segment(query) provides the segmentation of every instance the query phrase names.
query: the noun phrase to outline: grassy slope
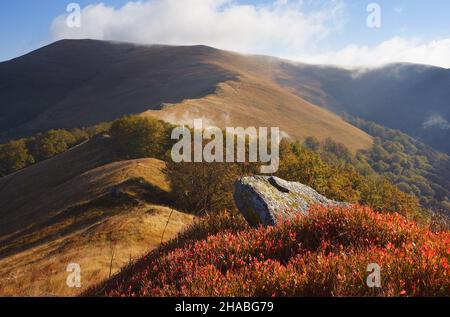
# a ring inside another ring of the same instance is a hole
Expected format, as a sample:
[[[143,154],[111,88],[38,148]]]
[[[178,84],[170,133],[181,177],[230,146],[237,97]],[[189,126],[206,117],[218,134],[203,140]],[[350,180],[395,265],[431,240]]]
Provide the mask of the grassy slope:
[[[290,91],[289,87],[283,87],[278,83],[283,76],[290,76],[284,70],[280,60],[268,57],[245,55],[216,50],[202,59],[202,62],[236,75],[236,78],[218,84],[214,92],[208,95],[194,99],[186,99],[182,102],[174,104],[165,104],[162,110],[149,110],[143,114],[177,123],[192,124],[192,119],[203,118],[206,123],[221,127],[230,126],[258,126],[270,127],[277,126],[292,138],[301,140],[309,136],[314,136],[321,140],[330,137],[337,141],[345,144],[353,151],[370,148],[373,142],[372,137],[359,129],[347,123],[338,116],[327,110],[304,100]],[[310,88],[306,91],[320,91],[320,86]]]
[[[115,158],[109,147],[110,138],[98,137],[88,143],[84,143],[62,154],[0,179],[0,200],[1,204],[0,215],[0,235],[3,236],[34,223],[41,221],[77,203],[82,202],[81,198],[95,198],[91,191],[88,197],[78,197],[69,192],[73,190],[78,194],[75,189],[66,185],[76,177],[90,170],[111,162]]]
[[[161,104],[177,104],[173,118],[177,118],[183,113],[187,113],[184,120],[192,115],[208,118],[219,126],[244,124],[249,125],[278,126],[294,137],[316,136],[320,139],[333,136],[339,142],[347,144],[353,150],[370,147],[372,143],[370,136],[345,122],[330,112],[307,102],[292,93],[290,87],[284,88],[279,84],[280,79],[291,76],[282,66],[282,60],[266,57],[243,55],[202,46],[144,46],[84,40],[58,42],[15,60],[0,65],[0,80],[9,74],[8,87],[0,91],[0,104],[3,97],[9,105],[12,99],[17,103],[0,111],[0,122],[9,136],[17,136],[41,130],[47,130],[56,126],[67,128],[91,125],[104,121],[110,121],[123,115],[160,109]],[[25,68],[30,77],[26,79],[13,75]],[[312,83],[307,91],[320,92],[320,87]],[[29,101],[41,100],[37,104]],[[166,110],[159,116],[166,116]]]
[[[168,222],[164,240],[172,237],[194,219],[190,216],[163,206],[170,188],[163,172],[164,162],[153,159],[146,159],[108,163],[113,157],[107,146],[108,139],[100,138],[84,144],[50,160],[30,167],[1,180],[0,184],[3,189],[0,193],[2,232],[0,240],[0,295],[30,296],[76,295],[81,290],[68,288],[65,282],[67,277],[66,266],[73,261],[81,265],[83,289],[108,277],[111,258],[114,252],[112,274],[134,258],[159,245],[165,227]],[[117,195],[110,194],[111,188],[117,188]]]
[[[368,149],[372,143],[372,137],[344,121],[336,115],[322,108],[316,106],[282,89],[273,83],[253,77],[245,76],[236,81],[228,81],[219,85],[214,93],[203,98],[186,100],[181,103],[173,105],[166,105],[163,110],[148,111],[143,114],[175,123],[180,123],[192,125],[193,120],[199,118],[204,119],[204,124],[222,127],[278,127],[291,138],[301,140],[313,135],[322,141],[329,137],[345,144],[354,152],[359,149]]]
[[[39,245],[8,256],[0,259],[0,296],[75,296],[88,287],[109,277],[110,262],[113,252],[112,274],[114,274],[130,261],[155,248],[160,244],[161,237],[171,210],[165,207],[148,205],[140,207],[119,206],[108,209],[113,214],[91,223],[61,237],[42,241]],[[164,236],[164,241],[173,237],[179,230],[192,221],[192,216],[175,211],[171,216],[170,221]],[[67,277],[66,268],[69,263],[78,263],[81,267],[82,289],[74,289],[67,287],[66,282]],[[86,214],[103,212],[99,209],[93,208],[85,210]],[[62,224],[64,228],[70,224]],[[45,230],[54,229],[50,227]]]

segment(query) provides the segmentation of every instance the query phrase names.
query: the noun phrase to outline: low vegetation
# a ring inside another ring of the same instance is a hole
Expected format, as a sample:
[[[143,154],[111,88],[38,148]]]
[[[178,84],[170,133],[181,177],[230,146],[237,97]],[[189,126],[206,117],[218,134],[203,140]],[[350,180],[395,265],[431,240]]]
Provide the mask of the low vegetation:
[[[450,291],[449,263],[450,259],[450,233],[433,233],[397,214],[380,214],[366,207],[330,208],[316,206],[307,215],[276,227],[252,229],[241,221],[235,221],[236,216],[225,214],[207,218],[187,231],[177,239],[157,250],[125,269],[113,279],[86,292],[85,295],[110,296],[429,296],[448,295]],[[369,288],[366,283],[367,265],[376,262],[381,268],[381,288]]]

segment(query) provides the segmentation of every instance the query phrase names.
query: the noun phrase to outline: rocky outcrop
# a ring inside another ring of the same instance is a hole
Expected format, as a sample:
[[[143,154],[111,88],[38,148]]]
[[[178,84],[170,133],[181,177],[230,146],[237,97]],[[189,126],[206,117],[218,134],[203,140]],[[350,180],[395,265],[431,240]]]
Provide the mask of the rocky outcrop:
[[[271,176],[253,176],[242,178],[235,183],[234,197],[236,205],[250,225],[257,226],[261,224],[265,226],[275,226],[279,220],[291,219],[299,214],[306,214],[310,206],[318,204],[335,206],[344,204],[329,199],[321,195],[311,188],[298,182],[289,182],[279,178]]]

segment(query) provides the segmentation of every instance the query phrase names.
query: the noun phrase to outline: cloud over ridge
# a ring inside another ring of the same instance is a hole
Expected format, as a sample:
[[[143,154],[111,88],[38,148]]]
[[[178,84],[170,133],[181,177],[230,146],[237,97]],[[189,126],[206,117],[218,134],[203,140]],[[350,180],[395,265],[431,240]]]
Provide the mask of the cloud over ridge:
[[[434,65],[450,69],[450,37],[426,42],[417,38],[394,37],[373,46],[367,46],[350,43],[341,49],[324,51],[320,49],[325,41],[335,34],[343,31],[348,18],[344,1],[338,0],[279,0],[264,4],[242,4],[232,0],[147,0],[143,1],[130,1],[123,6],[117,8],[101,3],[87,6],[82,9],[81,28],[69,28],[66,22],[67,15],[62,15],[55,18],[50,29],[54,40],[87,38],[103,40],[132,42],[142,44],[194,45],[201,44],[238,52],[271,55],[314,64],[332,64],[344,66],[374,66],[397,62],[407,62]]]
[[[338,64],[348,66],[362,65],[366,66],[381,65],[397,62],[405,62],[421,64],[427,64],[446,68],[450,68],[450,39],[437,40],[428,42],[418,39],[407,39],[400,37],[394,37],[379,44],[373,47],[364,46],[353,44],[347,46],[340,50],[333,52],[327,52],[310,56],[303,56],[301,59],[306,62],[313,63],[327,63],[327,61],[333,61]]]
[[[116,8],[102,4],[90,5],[82,9],[82,23],[80,28],[71,28],[66,25],[66,15],[58,16],[53,22],[51,30],[54,39],[69,38],[73,39],[84,38],[134,42],[144,44],[161,44],[184,45],[204,44],[219,48],[250,53],[288,52],[293,53],[300,51],[306,46],[319,41],[329,35],[332,30],[340,28],[342,7],[339,1],[324,2],[307,11],[303,1],[276,1],[272,4],[258,5],[244,5],[228,0],[150,0],[142,2],[129,2],[121,8]]]

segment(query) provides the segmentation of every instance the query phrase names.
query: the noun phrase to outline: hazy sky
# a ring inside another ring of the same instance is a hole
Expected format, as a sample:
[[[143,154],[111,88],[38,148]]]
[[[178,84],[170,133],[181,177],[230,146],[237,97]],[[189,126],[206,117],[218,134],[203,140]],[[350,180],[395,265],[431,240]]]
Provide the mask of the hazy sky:
[[[68,27],[66,7],[72,1],[50,0],[1,0],[0,5],[0,61],[16,57],[59,39],[68,38],[89,38],[135,42],[149,44],[203,44],[229,50],[278,56],[306,62],[348,65],[368,65],[401,61],[431,64],[450,68],[450,0],[384,0],[376,1],[354,0],[179,0],[144,0],[138,1],[108,0],[100,1],[90,0],[74,1],[82,7],[80,27]],[[370,14],[375,14],[380,7],[380,27],[369,27],[366,20]],[[370,3],[376,3],[375,11],[367,12]]]

